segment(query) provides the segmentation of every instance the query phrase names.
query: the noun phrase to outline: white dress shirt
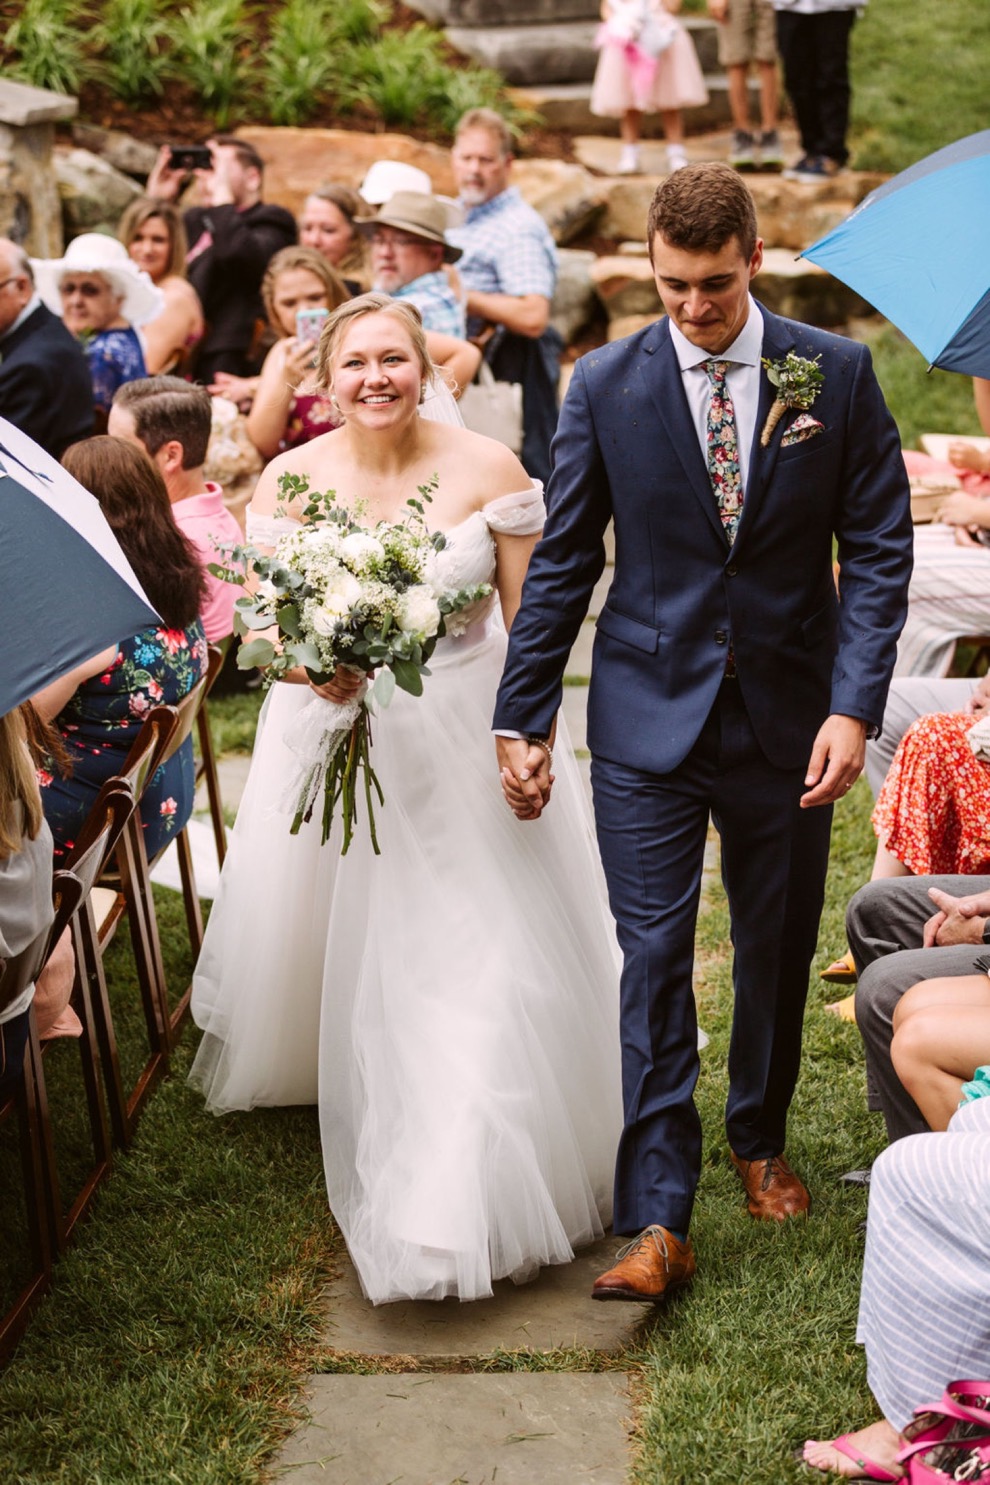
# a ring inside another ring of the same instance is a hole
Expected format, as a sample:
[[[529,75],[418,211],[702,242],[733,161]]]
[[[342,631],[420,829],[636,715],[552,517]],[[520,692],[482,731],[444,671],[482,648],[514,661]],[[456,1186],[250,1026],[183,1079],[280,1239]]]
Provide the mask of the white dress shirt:
[[[726,350],[717,356],[691,343],[670,319],[670,335],[681,371],[683,384],[702,454],[707,468],[707,421],[712,385],[704,364],[710,360],[727,361],[726,387],[734,405],[742,486],[745,497],[750,456],[757,419],[760,391],[760,369],[764,329],[763,318],[754,300],[750,296],[748,319],[739,334]]]

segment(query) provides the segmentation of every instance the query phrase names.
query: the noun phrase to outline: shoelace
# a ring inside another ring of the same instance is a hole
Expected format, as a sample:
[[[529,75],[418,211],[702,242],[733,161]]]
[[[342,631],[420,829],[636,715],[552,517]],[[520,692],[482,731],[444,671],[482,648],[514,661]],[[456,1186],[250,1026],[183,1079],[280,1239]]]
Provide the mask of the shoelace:
[[[617,1261],[632,1255],[640,1250],[652,1241],[656,1250],[663,1260],[665,1265],[669,1265],[669,1252],[667,1243],[661,1228],[657,1226],[651,1226],[644,1230],[641,1234],[619,1249],[616,1255]]]
[[[761,1191],[766,1191],[774,1177],[778,1175],[785,1178],[789,1172],[784,1168],[777,1157],[768,1157],[764,1163],[765,1167],[761,1187]]]

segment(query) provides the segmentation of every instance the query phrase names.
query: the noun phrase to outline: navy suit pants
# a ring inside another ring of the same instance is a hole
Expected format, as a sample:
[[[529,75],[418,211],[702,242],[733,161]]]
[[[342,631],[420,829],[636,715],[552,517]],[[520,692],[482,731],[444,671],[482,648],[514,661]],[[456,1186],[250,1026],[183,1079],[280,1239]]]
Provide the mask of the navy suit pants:
[[[614,1224],[617,1233],[634,1233],[653,1223],[687,1232],[701,1163],[701,1124],[692,1098],[699,1070],[693,979],[694,937],[709,816],[720,835],[723,881],[729,902],[734,950],[734,1019],[730,1047],[726,1128],[731,1149],[747,1160],[779,1154],[784,1150],[787,1113],[797,1079],[810,964],[816,945],[828,857],[832,807],[799,809],[806,768],[774,769],[758,746],[735,678],[725,680],[698,740],[682,764],[668,774],[648,774],[597,756],[591,763],[598,840],[624,961],[621,985],[622,1074],[625,1121],[616,1164]]]

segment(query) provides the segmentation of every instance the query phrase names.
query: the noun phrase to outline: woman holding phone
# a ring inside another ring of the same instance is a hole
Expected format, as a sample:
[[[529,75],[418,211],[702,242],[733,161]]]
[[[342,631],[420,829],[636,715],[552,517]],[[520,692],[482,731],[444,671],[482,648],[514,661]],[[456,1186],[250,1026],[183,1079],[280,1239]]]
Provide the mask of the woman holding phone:
[[[300,445],[338,426],[340,421],[328,397],[314,389],[303,390],[315,367],[316,349],[325,316],[351,297],[341,279],[321,254],[310,248],[294,246],[282,249],[271,259],[262,284],[262,296],[269,323],[279,338],[266,357],[246,425],[252,442],[266,459]]]

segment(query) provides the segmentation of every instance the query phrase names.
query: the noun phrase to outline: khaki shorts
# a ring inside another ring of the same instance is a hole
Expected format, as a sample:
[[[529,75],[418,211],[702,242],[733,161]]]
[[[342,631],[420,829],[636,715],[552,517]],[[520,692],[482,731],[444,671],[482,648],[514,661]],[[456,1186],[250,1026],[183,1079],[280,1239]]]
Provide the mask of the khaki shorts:
[[[751,62],[771,62],[777,59],[776,30],[776,15],[769,0],[728,0],[728,13],[726,21],[718,25],[718,58],[722,68]]]

